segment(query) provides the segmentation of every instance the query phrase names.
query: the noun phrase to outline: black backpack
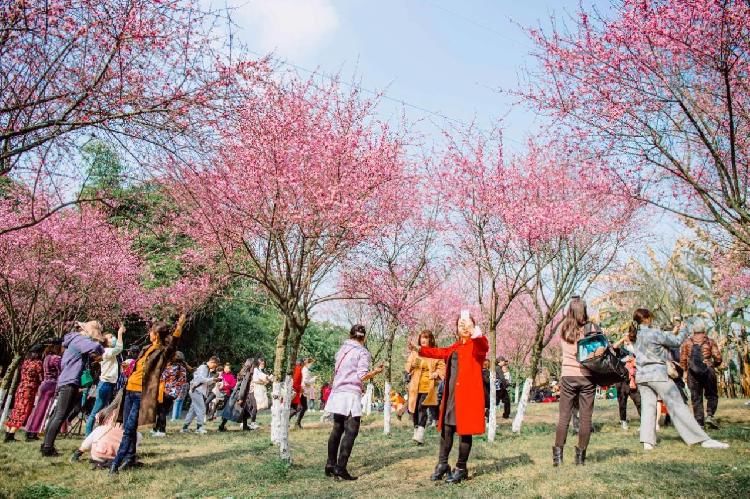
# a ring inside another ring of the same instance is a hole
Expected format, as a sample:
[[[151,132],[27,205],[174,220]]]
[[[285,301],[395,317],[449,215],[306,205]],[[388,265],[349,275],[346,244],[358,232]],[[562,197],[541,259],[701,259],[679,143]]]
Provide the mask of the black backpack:
[[[694,376],[701,377],[705,377],[708,373],[708,367],[705,362],[704,359],[702,347],[706,340],[698,345],[693,342],[688,365],[689,370]]]

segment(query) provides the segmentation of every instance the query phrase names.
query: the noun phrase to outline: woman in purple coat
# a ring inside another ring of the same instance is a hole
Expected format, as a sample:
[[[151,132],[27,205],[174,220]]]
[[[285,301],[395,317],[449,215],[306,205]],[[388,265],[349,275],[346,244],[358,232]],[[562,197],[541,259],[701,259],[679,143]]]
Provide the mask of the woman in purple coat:
[[[54,399],[57,381],[61,368],[61,364],[62,344],[54,344],[46,347],[44,354],[43,367],[43,380],[39,388],[37,395],[37,400],[33,410],[26,424],[26,440],[38,440],[38,434],[41,430],[48,410]]]

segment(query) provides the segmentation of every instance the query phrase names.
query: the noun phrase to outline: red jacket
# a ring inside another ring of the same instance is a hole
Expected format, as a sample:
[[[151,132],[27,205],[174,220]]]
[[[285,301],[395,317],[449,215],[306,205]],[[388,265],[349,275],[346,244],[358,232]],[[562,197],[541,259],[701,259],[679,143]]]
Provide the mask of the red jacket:
[[[484,394],[482,374],[482,366],[489,348],[488,339],[484,336],[474,339],[470,339],[463,344],[460,340],[446,348],[421,347],[419,351],[420,356],[431,358],[442,359],[447,363],[452,353],[457,351],[459,368],[457,374],[455,393],[456,430],[459,435],[477,435],[485,433],[484,404]],[[443,419],[448,396],[443,396],[440,409],[438,428],[442,430]],[[448,381],[448,374],[446,374],[446,384]],[[457,367],[452,365],[451,370]],[[444,394],[448,393],[444,389]]]
[[[301,403],[302,389],[302,364],[297,364],[294,369],[293,374],[293,382],[292,386],[294,394],[291,404],[293,405],[297,405]]]

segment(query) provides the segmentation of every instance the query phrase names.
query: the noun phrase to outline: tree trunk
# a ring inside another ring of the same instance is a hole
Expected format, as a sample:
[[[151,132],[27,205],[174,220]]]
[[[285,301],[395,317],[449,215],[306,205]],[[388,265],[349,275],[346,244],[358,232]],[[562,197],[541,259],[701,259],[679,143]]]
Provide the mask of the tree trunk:
[[[390,395],[391,391],[393,342],[395,333],[395,328],[392,328],[386,340],[386,354],[385,377],[385,383],[383,399],[384,399],[383,422],[383,430],[385,435],[390,435],[391,429],[391,417],[392,411]]]
[[[9,387],[3,408],[2,413],[0,416],[0,427],[1,429],[4,425],[12,404],[13,396],[20,379],[20,369],[15,368],[19,365],[16,363],[13,370],[15,375],[13,376],[13,380]]]
[[[284,381],[283,401],[281,413],[281,419],[279,439],[279,444],[280,458],[285,461],[291,464],[291,452],[289,446],[289,419],[292,394],[292,377],[287,374]]]
[[[372,401],[373,397],[374,387],[373,383],[369,382],[367,385],[365,394],[362,401],[363,405],[363,411],[366,416],[370,416],[372,412]]]
[[[495,441],[497,427],[496,410],[495,372],[496,370],[497,348],[497,291],[493,280],[489,324],[489,359],[490,363],[489,384],[489,390],[488,394],[489,402],[487,438],[488,443]]]
[[[285,369],[287,358],[287,346],[289,338],[289,327],[286,319],[277,337],[275,352],[272,391],[271,418],[271,441],[275,444],[280,444],[282,420],[281,414],[282,410],[282,398],[285,392],[281,390],[285,387],[283,381],[286,374]]]
[[[6,395],[11,399],[14,391],[10,390],[12,381],[14,380],[14,376],[21,361],[21,355],[15,355],[6,370],[0,384],[0,408],[5,407]]]
[[[532,378],[526,378],[524,382],[521,396],[517,407],[517,411],[512,424],[512,430],[515,434],[520,432],[528,401],[533,380]]]
[[[515,434],[520,432],[531,388],[539,370],[539,365],[543,348],[544,333],[545,327],[538,324],[532,352],[531,362],[529,370],[529,375],[524,382],[523,391],[512,426],[512,430]]]

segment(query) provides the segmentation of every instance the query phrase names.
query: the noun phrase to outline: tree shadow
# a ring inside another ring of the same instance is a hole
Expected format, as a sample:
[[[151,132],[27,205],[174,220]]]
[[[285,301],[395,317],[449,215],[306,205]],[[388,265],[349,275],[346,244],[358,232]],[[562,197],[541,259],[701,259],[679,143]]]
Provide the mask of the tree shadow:
[[[597,462],[606,461],[614,457],[623,457],[632,454],[631,450],[623,448],[612,448],[610,449],[598,451],[591,453],[587,456],[589,461]]]
[[[516,456],[512,456],[496,460],[491,463],[486,463],[477,467],[472,475],[475,476],[479,476],[491,473],[500,473],[509,468],[522,465],[535,464],[527,452]]]

